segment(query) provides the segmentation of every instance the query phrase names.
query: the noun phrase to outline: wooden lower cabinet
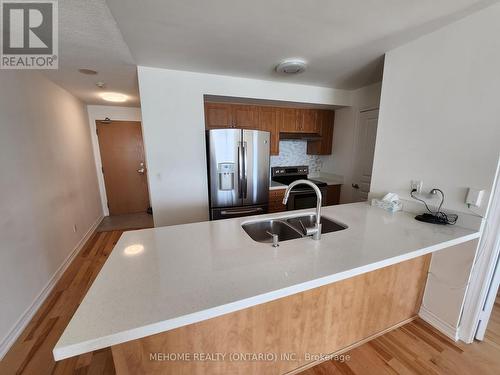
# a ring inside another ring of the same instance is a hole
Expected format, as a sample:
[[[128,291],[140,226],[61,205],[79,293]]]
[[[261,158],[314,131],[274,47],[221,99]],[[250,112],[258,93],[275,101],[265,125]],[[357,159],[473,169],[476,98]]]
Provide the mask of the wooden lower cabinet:
[[[269,213],[280,212],[286,211],[286,207],[282,202],[284,197],[285,191],[285,189],[278,189],[276,190],[270,190],[269,193],[269,202],[268,211]]]
[[[299,369],[304,369],[316,363],[310,356],[340,352],[399,326],[415,317],[420,307],[431,255],[427,255],[390,266],[300,293],[155,335],[111,347],[117,375],[148,374],[173,374],[177,375],[216,374],[282,374]],[[187,353],[191,355],[191,360],[155,360],[154,356],[159,354],[163,356]],[[194,356],[219,354],[226,355],[218,360],[195,360]],[[259,359],[245,360],[244,355],[260,355],[267,357]]]
[[[340,200],[340,195],[341,185],[328,185],[327,187],[327,191],[326,204],[327,206],[339,204]]]

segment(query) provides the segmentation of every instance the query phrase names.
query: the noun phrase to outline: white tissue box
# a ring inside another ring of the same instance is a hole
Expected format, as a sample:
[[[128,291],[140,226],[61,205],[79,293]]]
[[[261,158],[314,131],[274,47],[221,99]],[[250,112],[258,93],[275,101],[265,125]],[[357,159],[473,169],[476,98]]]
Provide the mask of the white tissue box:
[[[376,199],[372,199],[371,204],[373,206],[379,207],[389,212],[394,212],[401,211],[403,207],[402,203],[399,200],[395,201],[382,200]]]

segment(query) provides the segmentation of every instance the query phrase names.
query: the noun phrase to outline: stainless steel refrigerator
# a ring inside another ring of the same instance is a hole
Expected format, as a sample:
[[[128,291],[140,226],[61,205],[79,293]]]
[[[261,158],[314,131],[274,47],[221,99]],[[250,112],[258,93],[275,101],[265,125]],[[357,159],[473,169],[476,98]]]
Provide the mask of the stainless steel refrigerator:
[[[270,133],[266,131],[234,129],[214,129],[207,131],[207,150],[210,208],[210,219],[213,220],[267,213],[268,205],[270,142]]]

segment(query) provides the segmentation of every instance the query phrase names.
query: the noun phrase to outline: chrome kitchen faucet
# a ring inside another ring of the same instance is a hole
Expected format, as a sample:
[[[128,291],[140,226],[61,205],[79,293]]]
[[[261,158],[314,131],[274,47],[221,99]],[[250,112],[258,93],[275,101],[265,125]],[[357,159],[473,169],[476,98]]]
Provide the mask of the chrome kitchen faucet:
[[[287,188],[283,200],[283,204],[286,205],[289,197],[290,191],[297,185],[303,184],[311,186],[314,190],[316,194],[317,198],[316,207],[316,223],[314,227],[305,227],[305,235],[310,236],[315,240],[319,240],[321,237],[321,213],[320,215],[322,200],[322,195],[320,190],[317,185],[310,181],[305,179],[301,179],[292,182]]]

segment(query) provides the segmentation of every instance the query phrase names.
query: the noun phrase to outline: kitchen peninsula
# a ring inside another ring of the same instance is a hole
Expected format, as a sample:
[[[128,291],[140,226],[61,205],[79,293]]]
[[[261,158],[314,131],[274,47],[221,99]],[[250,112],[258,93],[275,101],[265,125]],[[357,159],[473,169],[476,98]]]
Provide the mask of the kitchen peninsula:
[[[427,276],[431,253],[453,246],[475,245],[480,233],[455,226],[436,226],[416,221],[411,214],[400,212],[391,214],[363,202],[345,205],[323,207],[322,215],[345,225],[348,229],[323,235],[319,241],[305,238],[281,242],[278,248],[252,240],[241,227],[243,223],[271,218],[299,216],[307,210],[149,229],[124,233],[54,349],[54,358],[59,360],[111,346],[117,374],[168,374],[265,373],[278,374],[303,369],[315,363],[308,355],[338,353],[409,321],[418,313]],[[181,353],[266,353],[277,354],[277,360],[232,361],[228,359],[215,361],[187,360],[170,361],[150,359],[156,354]]]

